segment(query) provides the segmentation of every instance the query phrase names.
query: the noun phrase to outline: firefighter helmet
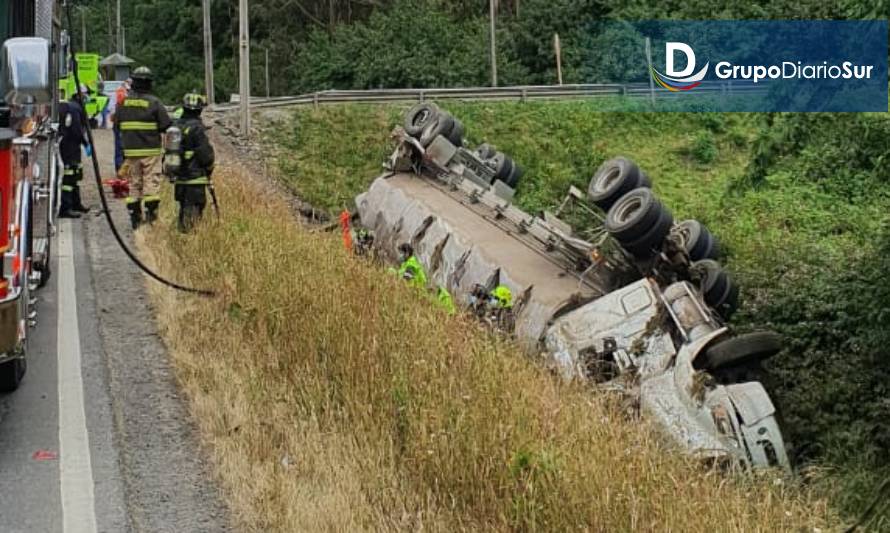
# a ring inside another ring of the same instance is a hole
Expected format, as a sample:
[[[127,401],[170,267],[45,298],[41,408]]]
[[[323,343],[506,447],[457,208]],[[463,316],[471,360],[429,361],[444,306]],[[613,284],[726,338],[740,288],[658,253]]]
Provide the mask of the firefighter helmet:
[[[134,81],[139,80],[151,82],[154,78],[154,74],[152,72],[148,67],[144,66],[140,66],[132,72],[131,77]]]
[[[202,111],[207,105],[207,101],[205,96],[192,92],[184,96],[182,104],[183,109],[194,111]]]

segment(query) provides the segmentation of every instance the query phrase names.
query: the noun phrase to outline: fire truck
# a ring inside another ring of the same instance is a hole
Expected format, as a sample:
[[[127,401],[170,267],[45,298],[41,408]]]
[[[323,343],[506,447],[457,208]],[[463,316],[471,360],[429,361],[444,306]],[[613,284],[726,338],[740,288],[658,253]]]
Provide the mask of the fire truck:
[[[66,61],[58,61],[67,55],[67,37],[61,25],[61,9],[58,2],[47,0],[0,0],[0,31],[3,43],[0,59],[0,386],[6,392],[17,389],[26,371],[29,338],[41,332],[37,327],[37,294],[49,279],[51,268],[51,248],[59,195],[58,187],[61,164],[57,147],[57,97],[60,69],[66,69]]]

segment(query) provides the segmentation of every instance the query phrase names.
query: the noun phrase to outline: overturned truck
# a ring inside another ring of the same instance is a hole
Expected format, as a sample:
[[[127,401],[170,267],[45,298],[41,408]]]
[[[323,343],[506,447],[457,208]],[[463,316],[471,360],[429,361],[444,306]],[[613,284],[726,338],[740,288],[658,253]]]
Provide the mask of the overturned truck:
[[[434,104],[420,104],[409,111],[404,124],[392,133],[398,144],[383,173],[356,201],[361,225],[373,233],[375,246],[384,256],[408,242],[427,271],[428,283],[448,289],[458,304],[469,305],[478,286],[507,285],[515,296],[511,332],[531,355],[543,354],[555,370],[568,379],[580,379],[630,395],[647,417],[682,450],[718,464],[788,468],[789,464],[773,404],[761,383],[749,378],[762,360],[782,349],[778,336],[767,331],[734,336],[724,323],[738,305],[738,289],[716,260],[719,248],[715,237],[695,220],[675,223],[669,210],[653,195],[650,178],[628,159],[618,158],[605,162],[592,178],[586,195],[573,187],[558,211],[534,216],[514,206],[513,196],[524,171],[506,155],[485,144],[471,150],[463,147],[464,125]],[[580,205],[594,229],[582,238],[560,216],[567,205]]]

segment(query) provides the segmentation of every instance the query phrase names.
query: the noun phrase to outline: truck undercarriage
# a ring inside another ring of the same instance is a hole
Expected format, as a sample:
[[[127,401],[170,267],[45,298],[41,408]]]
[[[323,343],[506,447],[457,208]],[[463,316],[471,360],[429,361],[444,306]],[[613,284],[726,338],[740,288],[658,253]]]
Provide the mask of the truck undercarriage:
[[[717,240],[699,224],[689,220],[677,224],[650,190],[651,180],[626,158],[609,161],[592,178],[588,198],[574,188],[557,214],[530,215],[512,202],[522,170],[508,157],[485,144],[472,151],[463,147],[463,123],[431,104],[423,104],[409,111],[405,125],[392,133],[397,145],[384,173],[356,201],[362,226],[372,233],[377,253],[390,259],[401,244],[407,242],[426,271],[430,289],[445,288],[460,306],[471,307],[477,287],[506,286],[515,295],[510,332],[532,357],[543,354],[551,367],[564,378],[590,381],[595,386],[629,395],[643,416],[653,421],[676,446],[688,453],[719,464],[790,468],[771,400],[760,382],[717,379],[726,368],[758,361],[777,352],[772,335],[734,337],[724,323],[737,305],[737,288],[716,262]],[[584,205],[593,228],[584,240],[558,215],[569,201]]]

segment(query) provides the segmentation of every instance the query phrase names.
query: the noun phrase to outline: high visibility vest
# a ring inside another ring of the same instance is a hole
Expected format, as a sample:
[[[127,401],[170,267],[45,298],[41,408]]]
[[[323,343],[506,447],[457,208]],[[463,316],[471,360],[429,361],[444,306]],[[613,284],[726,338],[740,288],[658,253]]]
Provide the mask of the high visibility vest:
[[[512,298],[512,293],[510,289],[504,285],[500,285],[491,291],[490,296],[496,300],[499,308],[505,309],[509,309],[513,307]]]
[[[408,280],[409,284],[414,287],[423,288],[426,286],[427,280],[425,272],[422,266],[415,256],[412,256],[402,263],[398,271],[399,277]]]

